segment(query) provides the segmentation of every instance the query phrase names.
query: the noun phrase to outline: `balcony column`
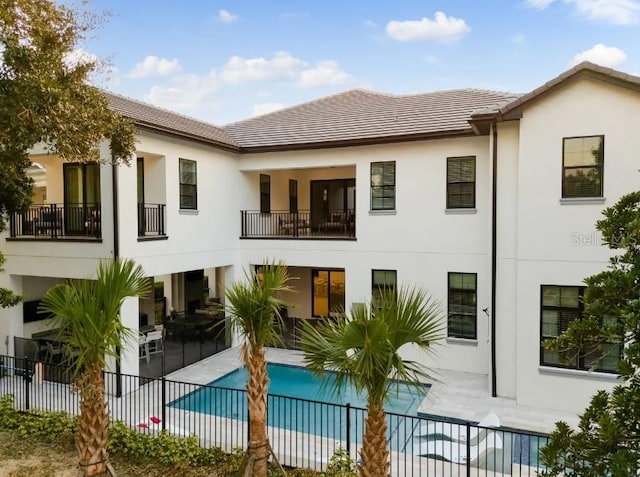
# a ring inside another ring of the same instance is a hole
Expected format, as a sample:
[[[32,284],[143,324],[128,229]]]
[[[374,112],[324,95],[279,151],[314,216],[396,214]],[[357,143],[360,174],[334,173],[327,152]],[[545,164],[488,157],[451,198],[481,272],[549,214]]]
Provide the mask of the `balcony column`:
[[[0,309],[0,354],[13,355],[14,351],[14,336],[23,337],[24,333],[23,314],[23,308],[21,302],[16,306],[9,308]],[[23,277],[20,275],[9,275],[5,273],[0,273],[0,287],[8,289],[19,295],[23,295]]]
[[[121,389],[123,396],[134,390],[132,387],[136,381],[124,376],[127,375],[139,376],[139,362],[138,327],[139,319],[139,298],[135,297],[129,297],[124,301],[120,311],[120,317],[123,324],[132,330],[132,336],[126,340],[120,352],[120,372],[123,376],[121,380],[122,385]],[[113,379],[107,379],[107,392],[112,395],[116,394],[118,387],[115,374],[112,374]],[[116,373],[116,365],[114,359],[108,359],[107,364],[107,370],[111,373]]]

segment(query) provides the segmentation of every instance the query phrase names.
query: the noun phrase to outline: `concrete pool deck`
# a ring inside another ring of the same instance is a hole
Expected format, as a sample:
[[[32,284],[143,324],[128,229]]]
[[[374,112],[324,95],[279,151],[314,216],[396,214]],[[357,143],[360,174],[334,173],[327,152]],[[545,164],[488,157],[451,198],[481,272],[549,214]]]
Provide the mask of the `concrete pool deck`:
[[[442,370],[434,370],[434,374],[439,382],[433,384],[428,394],[419,407],[419,413],[479,422],[488,412],[494,412],[500,419],[502,426],[521,430],[548,433],[554,429],[555,422],[562,420],[573,426],[577,426],[578,418],[575,414],[519,405],[512,399],[490,397],[488,377],[484,375]],[[242,366],[239,347],[234,347],[212,356],[169,375],[167,379],[197,384],[206,384]],[[302,353],[298,351],[268,348],[266,352],[268,362],[296,365],[303,365]]]

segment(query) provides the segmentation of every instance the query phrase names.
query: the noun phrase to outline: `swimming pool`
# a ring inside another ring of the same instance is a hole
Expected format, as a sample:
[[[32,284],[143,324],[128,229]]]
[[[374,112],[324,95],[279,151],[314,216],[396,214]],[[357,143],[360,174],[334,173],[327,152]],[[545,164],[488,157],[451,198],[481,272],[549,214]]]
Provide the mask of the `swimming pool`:
[[[342,387],[338,393],[334,390],[335,373],[328,372],[326,376],[327,381],[317,377],[305,368],[281,364],[269,363],[267,367],[270,380],[268,402],[268,425],[342,440],[346,438],[348,427],[353,440],[362,434],[365,412],[361,409],[366,407],[366,396],[357,393],[353,387],[347,384]],[[247,373],[244,368],[239,368],[218,379],[172,402],[170,406],[184,410],[243,420],[247,419],[246,387]],[[424,385],[420,390],[399,381],[384,407],[387,412],[415,416],[419,406],[429,389],[429,385]],[[390,426],[390,434],[398,425],[398,420],[394,419]],[[347,414],[345,406],[348,402],[354,408]]]

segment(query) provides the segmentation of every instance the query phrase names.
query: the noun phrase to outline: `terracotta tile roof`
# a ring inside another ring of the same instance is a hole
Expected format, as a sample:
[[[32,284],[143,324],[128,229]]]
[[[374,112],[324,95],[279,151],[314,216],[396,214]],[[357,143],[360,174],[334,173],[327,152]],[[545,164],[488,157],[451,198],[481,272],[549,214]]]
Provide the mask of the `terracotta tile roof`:
[[[110,107],[124,116],[133,120],[138,126],[149,129],[210,143],[229,149],[238,150],[238,144],[221,128],[208,123],[139,101],[111,93],[105,92]]]
[[[505,105],[499,111],[500,115],[506,119],[514,119],[519,117],[521,113],[521,109],[524,105],[536,100],[555,90],[558,87],[570,80],[586,76],[592,77],[598,79],[618,85],[640,91],[640,77],[624,73],[611,68],[605,67],[589,62],[582,62],[549,81],[543,85]]]
[[[473,89],[466,89],[407,95],[391,95],[356,89],[326,97],[261,116],[223,126],[224,130],[244,149],[294,149],[308,147],[327,147],[352,143],[372,143],[472,133],[472,129],[468,122],[473,111],[490,109],[496,112],[501,106],[517,98],[514,94]]]

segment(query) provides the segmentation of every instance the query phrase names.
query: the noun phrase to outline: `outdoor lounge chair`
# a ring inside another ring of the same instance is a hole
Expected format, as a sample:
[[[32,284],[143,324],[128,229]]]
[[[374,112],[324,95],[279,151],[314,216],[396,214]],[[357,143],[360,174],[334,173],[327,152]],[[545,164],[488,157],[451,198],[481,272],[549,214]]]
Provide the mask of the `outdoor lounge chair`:
[[[423,457],[433,458],[448,461],[459,464],[467,464],[474,467],[487,463],[492,462],[494,451],[502,450],[503,446],[502,438],[494,432],[489,432],[482,441],[475,445],[471,445],[469,449],[469,462],[467,462],[467,444],[462,442],[446,441],[429,441],[421,443],[417,454]]]
[[[490,428],[500,428],[500,421],[497,415],[493,413],[489,413],[475,426],[470,426],[470,435],[467,437],[467,425],[444,422],[430,422],[421,424],[416,433],[417,437],[422,438],[432,438],[437,437],[437,439],[458,442],[466,442],[468,437],[471,445],[475,445],[486,436]]]

